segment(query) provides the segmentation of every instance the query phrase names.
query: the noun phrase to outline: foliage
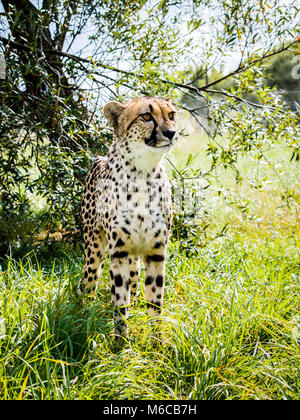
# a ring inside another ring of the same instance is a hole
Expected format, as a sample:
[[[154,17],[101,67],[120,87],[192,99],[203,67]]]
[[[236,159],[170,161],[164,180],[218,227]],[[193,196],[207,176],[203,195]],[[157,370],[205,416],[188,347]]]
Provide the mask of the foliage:
[[[201,99],[201,108],[205,104],[206,114],[203,120],[200,107],[192,109],[185,107],[210,137],[207,152],[212,162],[212,169],[219,165],[235,167],[239,156],[255,149],[261,158],[273,144],[281,143],[290,147],[292,156],[298,158],[299,123],[297,113],[287,108],[274,87],[263,83],[266,64],[282,52],[291,50],[296,47],[299,25],[299,8],[291,1],[224,1],[190,0],[186,2],[141,0],[133,2],[120,0],[111,2],[96,0],[81,2],[44,0],[35,2],[2,0],[3,11],[1,15],[0,34],[1,47],[6,61],[6,78],[0,81],[0,137],[1,252],[7,252],[8,245],[14,238],[18,243],[24,233],[34,239],[39,230],[51,234],[55,232],[72,233],[73,239],[80,228],[79,207],[82,185],[93,155],[106,153],[112,134],[105,129],[101,108],[108,99],[124,99],[143,94],[170,96],[179,103],[183,93],[191,98]],[[225,58],[233,52],[240,58],[239,64],[228,72],[224,70]],[[195,69],[204,69],[202,76],[198,74],[200,83],[191,82],[191,73],[195,73]],[[225,134],[230,144],[225,147],[217,141]],[[225,91],[221,83],[226,81],[231,88]],[[11,227],[17,220],[20,225],[16,230]]]

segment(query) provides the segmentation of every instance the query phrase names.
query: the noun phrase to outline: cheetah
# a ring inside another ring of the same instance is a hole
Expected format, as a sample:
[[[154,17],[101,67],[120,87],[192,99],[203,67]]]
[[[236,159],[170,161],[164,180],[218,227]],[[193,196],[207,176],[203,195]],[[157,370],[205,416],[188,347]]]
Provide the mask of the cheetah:
[[[140,258],[143,259],[145,274],[145,295],[148,313],[152,317],[162,313],[165,276],[166,249],[170,233],[172,213],[171,191],[163,157],[171,149],[178,139],[178,132],[176,128],[176,109],[170,100],[154,97],[141,97],[124,104],[113,100],[104,106],[104,114],[114,131],[114,138],[106,157],[98,156],[95,161],[87,177],[82,198],[82,214],[85,248],[84,276],[78,284],[77,295],[89,293],[95,297],[97,282],[102,269],[106,253],[110,253],[111,298],[114,310],[115,338],[127,338],[127,321],[129,307],[135,296],[140,272]]]

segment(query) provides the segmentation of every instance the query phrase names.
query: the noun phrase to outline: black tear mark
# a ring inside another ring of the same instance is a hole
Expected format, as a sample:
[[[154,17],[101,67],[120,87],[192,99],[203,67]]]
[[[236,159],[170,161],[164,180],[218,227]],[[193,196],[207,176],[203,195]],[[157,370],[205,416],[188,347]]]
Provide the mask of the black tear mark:
[[[156,136],[156,129],[158,125],[154,118],[152,116],[152,119],[154,126],[150,137],[145,139],[145,144],[150,146],[155,148],[157,139]]]

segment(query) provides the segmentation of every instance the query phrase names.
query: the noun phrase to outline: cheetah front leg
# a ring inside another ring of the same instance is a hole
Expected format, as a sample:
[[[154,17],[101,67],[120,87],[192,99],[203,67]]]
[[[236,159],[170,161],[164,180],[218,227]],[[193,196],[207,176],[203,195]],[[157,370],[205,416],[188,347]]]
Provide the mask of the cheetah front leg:
[[[137,257],[133,256],[129,256],[128,258],[130,281],[129,286],[130,284],[130,289],[131,303],[133,303],[136,295],[137,289],[140,273],[140,259]]]
[[[111,282],[111,297],[113,306],[113,310],[115,326],[115,336],[117,340],[121,337],[127,338],[127,320],[129,311],[130,299],[130,272],[131,264],[129,264],[129,258],[124,251],[124,255],[121,253],[120,257],[112,257],[111,262],[110,270]]]
[[[163,304],[164,283],[165,279],[165,265],[166,251],[165,249],[155,253],[144,258],[145,278],[145,296],[149,315],[152,316],[158,315],[162,312]]]
[[[83,294],[90,293],[90,295],[94,297],[96,294],[96,288],[98,280],[102,270],[106,252],[107,246],[107,242],[106,237],[103,230],[95,229],[90,229],[88,233],[85,237],[85,254],[84,275],[80,282],[78,286],[77,293],[78,296]]]

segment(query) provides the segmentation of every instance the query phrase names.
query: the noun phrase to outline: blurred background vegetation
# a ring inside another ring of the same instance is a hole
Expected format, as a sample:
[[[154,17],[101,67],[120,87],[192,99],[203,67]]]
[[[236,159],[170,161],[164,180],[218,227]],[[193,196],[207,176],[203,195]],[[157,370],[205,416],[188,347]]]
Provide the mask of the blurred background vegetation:
[[[0,5],[0,48],[3,71],[0,84],[0,255],[23,253],[33,248],[38,250],[45,246],[54,251],[62,239],[71,246],[80,243],[81,233],[79,209],[83,182],[95,155],[107,153],[112,136],[103,117],[102,108],[109,99],[126,100],[141,95],[170,96],[178,106],[182,140],[167,159],[168,169],[172,179],[175,211],[173,239],[179,240],[182,252],[188,255],[197,254],[198,249],[248,218],[256,221],[258,227],[277,218],[283,223],[282,215],[286,210],[291,213],[296,227],[299,201],[299,93],[300,89],[299,48],[299,7],[291,1],[204,1],[200,0],[178,1],[106,1],[92,0],[87,2],[62,0],[1,0]],[[273,196],[268,210],[270,191]]]

